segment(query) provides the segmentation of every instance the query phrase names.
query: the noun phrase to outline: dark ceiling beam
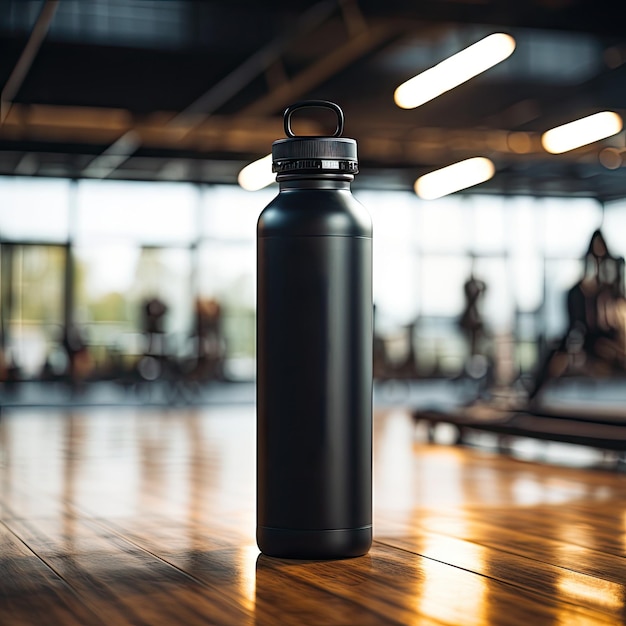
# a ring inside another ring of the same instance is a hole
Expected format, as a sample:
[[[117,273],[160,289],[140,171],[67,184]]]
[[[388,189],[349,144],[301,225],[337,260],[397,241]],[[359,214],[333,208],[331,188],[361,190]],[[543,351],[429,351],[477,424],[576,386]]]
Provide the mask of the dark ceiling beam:
[[[213,116],[198,127],[192,135],[182,138],[163,122],[171,117],[165,111],[140,124],[127,112],[122,110],[91,109],[86,107],[29,106],[16,103],[0,132],[3,143],[18,145],[22,151],[34,150],[36,144],[45,144],[58,153],[65,152],[69,144],[82,147],[82,154],[93,154],[94,146],[109,145],[100,155],[100,166],[114,171],[128,156],[141,148],[151,153],[166,156],[203,159],[208,154],[222,154],[225,160],[263,152],[282,132],[282,120],[277,117],[265,118],[251,117]],[[370,119],[354,121],[354,130],[359,139],[360,156],[383,166],[414,167],[443,165],[455,159],[480,153],[495,159],[536,162],[597,162],[597,155],[602,147],[622,148],[623,136],[619,135],[562,155],[550,155],[541,147],[540,132],[512,132],[506,128],[486,129],[424,127],[404,132],[401,126],[395,127]],[[300,123],[305,134],[317,134],[319,126],[303,118]],[[96,177],[102,174],[94,169],[90,173]],[[125,146],[120,137],[132,142]]]
[[[17,62],[0,94],[0,125],[2,125],[7,117],[12,104],[20,89],[46,36],[60,0],[46,0],[32,30],[28,40]]]

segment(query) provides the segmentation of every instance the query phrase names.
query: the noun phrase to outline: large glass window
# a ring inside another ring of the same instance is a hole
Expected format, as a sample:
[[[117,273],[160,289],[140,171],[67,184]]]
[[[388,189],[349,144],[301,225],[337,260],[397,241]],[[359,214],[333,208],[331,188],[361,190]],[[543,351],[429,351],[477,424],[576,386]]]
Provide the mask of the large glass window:
[[[76,221],[73,227],[73,247],[75,296],[74,301],[74,317],[77,324],[84,329],[94,353],[106,356],[111,350],[129,357],[141,353],[147,348],[144,308],[149,299],[156,298],[167,307],[162,322],[166,337],[166,349],[172,353],[183,352],[193,325],[192,246],[198,235],[197,220],[199,193],[195,186],[189,184],[86,180],[78,183],[76,198]]]
[[[486,326],[495,334],[510,333],[513,325],[514,307],[513,297],[506,259],[502,258],[478,258],[474,265],[473,274],[487,285],[482,302],[481,310]]]
[[[74,319],[85,331],[92,346],[135,354],[144,346],[142,307],[149,298],[157,297],[168,306],[164,324],[172,352],[191,353],[198,306],[219,306],[227,367],[233,375],[247,377],[254,375],[256,236],[257,217],[278,191],[275,185],[255,193],[224,185],[209,186],[164,182],[160,183],[0,177],[1,305],[5,344],[29,375],[41,368],[66,319]],[[465,306],[464,284],[472,274],[487,285],[480,305],[487,331],[526,349],[525,369],[531,368],[534,353],[529,349],[543,333],[548,339],[558,337],[566,327],[565,293],[580,278],[581,260],[594,230],[601,226],[612,254],[626,256],[626,201],[608,203],[603,213],[599,204],[591,199],[500,197],[481,194],[455,195],[426,203],[410,192],[360,190],[355,193],[372,217],[374,232],[374,292],[377,332],[393,342],[413,331],[420,372],[449,372],[459,367],[468,350],[458,323]],[[71,274],[73,290],[63,291]],[[71,264],[66,272],[66,252],[69,248]]]
[[[503,197],[478,195],[468,198],[466,210],[472,212],[469,216],[471,221],[472,243],[472,249],[479,254],[502,253],[506,248],[507,240],[505,226],[505,205],[506,201]]]
[[[191,254],[188,248],[139,247],[129,243],[114,242],[95,246],[76,246],[75,253],[77,307],[76,312],[77,323],[89,328],[89,338],[93,344],[113,346],[124,351],[136,351],[141,345],[136,336],[143,332],[143,306],[149,299],[158,298],[168,307],[163,322],[165,331],[169,336],[170,349],[175,352],[182,351],[192,325]]]
[[[438,200],[421,202],[420,207],[421,223],[419,231],[420,246],[426,251],[431,251],[439,253],[444,252],[459,254],[469,252],[473,246],[472,210],[471,206],[464,197],[448,196]]]
[[[602,232],[611,253],[616,256],[626,257],[626,201],[622,200],[613,202],[607,204],[605,208],[602,225]]]
[[[235,186],[211,186],[204,189],[202,197],[200,221],[202,238],[198,253],[196,284],[198,297],[201,301],[218,303],[220,310],[220,326],[227,356],[226,375],[237,378],[251,378],[254,374],[255,336],[256,262],[256,230],[258,218],[261,212],[277,193],[276,187],[249,193]]]
[[[535,199],[526,197],[518,197],[504,200],[503,206],[506,228],[504,240],[510,257],[510,265],[511,293],[515,309],[521,312],[533,312],[540,308],[543,297],[543,239],[540,235],[542,228],[543,220],[539,212],[541,208]]]
[[[391,329],[412,322],[419,313],[419,263],[417,253],[417,243],[419,239],[419,225],[418,200],[411,194],[392,192],[361,192],[355,196],[365,207],[373,221],[373,279],[374,301],[377,308],[376,319],[378,330]]]
[[[583,263],[578,259],[557,259],[546,261],[546,283],[544,308],[545,312],[544,322],[545,334],[548,339],[553,339],[561,336],[565,333],[568,324],[567,311],[567,291],[580,280],[583,270]]]
[[[75,231],[76,239],[80,241],[98,239],[133,241],[141,245],[174,245],[187,244],[196,237],[195,211],[197,203],[197,191],[193,185],[177,183],[153,183],[114,181],[81,181],[78,186],[77,205],[77,221]]]
[[[581,260],[587,251],[593,232],[602,225],[602,209],[599,203],[591,199],[567,199],[545,198],[538,202],[544,222],[545,283],[543,328],[546,338],[551,339],[561,337],[567,327],[566,293],[581,277],[584,268]]]
[[[212,301],[218,303],[221,311],[221,327],[227,358],[227,372],[230,376],[247,378],[253,376],[255,348],[255,273],[256,261],[254,245],[242,243],[225,243],[210,241],[203,244],[199,251],[198,276],[198,297],[205,301]]]
[[[602,211],[599,203],[591,199],[569,199],[552,198],[541,200],[541,211],[544,217],[545,253],[547,257],[558,257],[581,258],[587,250],[592,233],[602,224]]]
[[[254,244],[256,237],[256,228],[258,217],[267,204],[276,196],[279,189],[272,187],[253,192],[245,191],[238,187],[223,185],[216,185],[205,188],[202,198],[201,213],[201,233],[203,237],[221,240],[244,241]]]
[[[29,378],[41,375],[46,362],[56,346],[61,342],[64,320],[64,284],[66,251],[64,247],[45,245],[12,245],[4,244],[1,249],[2,259],[2,295],[1,308],[3,337],[2,341],[6,360],[19,369],[21,375]]]
[[[0,177],[0,240],[11,240],[61,243],[67,241],[69,222],[69,200],[70,182],[66,180],[22,177]]]

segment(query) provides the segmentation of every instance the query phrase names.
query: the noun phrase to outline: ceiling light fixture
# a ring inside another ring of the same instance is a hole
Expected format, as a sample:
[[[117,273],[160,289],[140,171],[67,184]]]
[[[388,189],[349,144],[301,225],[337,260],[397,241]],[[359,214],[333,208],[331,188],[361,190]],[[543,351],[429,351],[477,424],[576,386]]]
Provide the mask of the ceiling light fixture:
[[[238,176],[238,182],[241,187],[248,191],[257,191],[275,182],[275,175],[272,171],[272,154],[268,155],[245,166],[240,172]]]
[[[399,107],[407,109],[416,108],[465,82],[509,57],[514,51],[516,44],[514,38],[504,33],[494,33],[457,53],[400,85],[394,92],[394,100]]]
[[[495,172],[495,167],[492,161],[484,157],[474,157],[456,163],[424,175],[417,179],[414,186],[415,191],[420,198],[428,200],[437,199],[455,192],[484,182],[492,178]]]
[[[541,137],[542,144],[546,151],[555,154],[563,153],[611,136],[621,131],[623,126],[622,119],[616,112],[604,111],[568,123],[554,128],[545,132]]]

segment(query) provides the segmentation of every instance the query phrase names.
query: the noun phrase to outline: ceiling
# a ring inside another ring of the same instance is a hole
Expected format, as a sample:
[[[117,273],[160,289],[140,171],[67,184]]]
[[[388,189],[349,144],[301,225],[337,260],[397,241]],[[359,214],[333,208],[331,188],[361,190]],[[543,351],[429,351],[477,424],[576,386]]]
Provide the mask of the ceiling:
[[[563,155],[550,155],[541,148],[540,133],[556,125],[606,109],[626,115],[626,30],[607,2],[582,0],[366,0],[197,2],[166,0],[65,0],[55,1],[1,0],[0,5],[0,85],[3,103],[0,130],[0,174],[235,183],[240,168],[270,151],[272,141],[283,136],[282,110],[295,101],[312,98],[336,101],[346,112],[345,135],[358,140],[361,170],[354,187],[410,189],[419,175],[470,156],[488,156],[496,165],[496,176],[472,191],[508,194],[590,196],[605,200],[626,197],[624,133]],[[401,82],[493,32],[506,32],[516,37],[517,49],[505,62],[417,109],[403,111],[394,104],[393,91]],[[326,134],[335,124],[320,110],[299,113],[294,124],[298,133]]]

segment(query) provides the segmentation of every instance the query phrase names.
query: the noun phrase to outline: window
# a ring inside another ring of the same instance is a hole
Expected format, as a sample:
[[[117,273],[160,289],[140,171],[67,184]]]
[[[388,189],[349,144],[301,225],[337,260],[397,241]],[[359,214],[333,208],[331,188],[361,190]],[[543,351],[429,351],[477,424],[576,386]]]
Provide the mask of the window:
[[[542,200],[540,204],[545,217],[544,236],[545,253],[547,257],[558,257],[581,258],[587,250],[593,231],[601,226],[602,218],[601,205],[592,199],[571,199],[551,198]]]
[[[0,177],[0,240],[63,243],[68,240],[69,216],[69,202],[70,182],[66,180],[22,177]]]
[[[76,228],[76,236],[78,240],[102,238],[131,241],[144,245],[187,245],[196,237],[195,211],[197,203],[197,191],[193,185],[178,183],[154,183],[111,181],[80,181],[78,188],[78,216]]]

